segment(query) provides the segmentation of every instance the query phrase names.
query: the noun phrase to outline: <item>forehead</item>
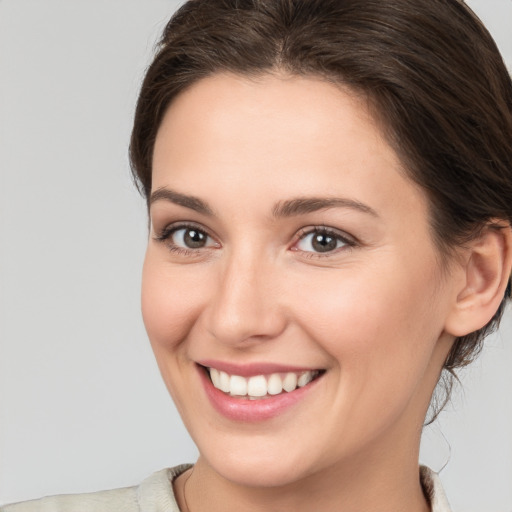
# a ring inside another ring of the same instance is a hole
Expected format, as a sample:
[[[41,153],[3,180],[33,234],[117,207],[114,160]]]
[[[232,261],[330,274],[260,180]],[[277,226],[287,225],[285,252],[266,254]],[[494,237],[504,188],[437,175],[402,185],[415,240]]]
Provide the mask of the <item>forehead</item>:
[[[217,192],[231,191],[241,198],[261,193],[270,198],[275,190],[276,201],[284,196],[342,194],[372,202],[375,210],[392,195],[395,203],[406,200],[408,208],[422,203],[425,199],[422,193],[403,173],[399,158],[384,138],[364,99],[352,92],[317,78],[276,75],[266,75],[253,79],[230,74],[219,74],[199,81],[179,95],[169,107],[157,135],[153,161],[153,190],[165,186],[180,190],[193,187],[196,194],[209,194],[213,186]]]
[[[228,135],[231,140],[236,133],[239,140],[244,136],[262,141],[264,135],[282,145],[287,141],[291,144],[305,137],[312,143],[330,142],[329,135],[340,130],[340,120],[346,133],[340,133],[336,143],[342,145],[348,143],[346,135],[350,132],[366,139],[373,139],[373,145],[381,141],[381,135],[363,97],[348,89],[315,77],[299,77],[294,75],[268,74],[255,77],[248,77],[227,73],[214,75],[194,83],[175,98],[168,109],[158,133],[157,140],[162,138],[162,132],[168,135],[176,126],[181,130],[187,127],[193,128],[197,137],[208,132],[208,137],[218,143],[226,142],[221,136]],[[168,138],[166,143],[173,142]]]

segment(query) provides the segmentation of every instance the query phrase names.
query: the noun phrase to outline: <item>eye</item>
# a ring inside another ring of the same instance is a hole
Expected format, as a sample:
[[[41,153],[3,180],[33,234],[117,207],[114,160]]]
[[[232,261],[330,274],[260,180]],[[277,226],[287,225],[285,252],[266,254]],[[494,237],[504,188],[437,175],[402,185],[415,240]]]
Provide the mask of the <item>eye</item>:
[[[355,245],[354,241],[349,238],[349,237],[331,229],[318,227],[311,229],[302,233],[298,242],[294,245],[293,249],[305,252],[323,254],[333,252],[346,246],[351,246]]]
[[[155,238],[159,241],[165,242],[169,249],[178,252],[185,252],[196,251],[204,248],[217,247],[220,245],[204,230],[194,225],[182,225],[176,225],[165,228],[161,234]]]
[[[196,228],[190,227],[186,227],[174,230],[170,235],[168,239],[172,240],[172,241],[176,246],[189,249],[199,249],[207,246],[209,237],[206,233]]]

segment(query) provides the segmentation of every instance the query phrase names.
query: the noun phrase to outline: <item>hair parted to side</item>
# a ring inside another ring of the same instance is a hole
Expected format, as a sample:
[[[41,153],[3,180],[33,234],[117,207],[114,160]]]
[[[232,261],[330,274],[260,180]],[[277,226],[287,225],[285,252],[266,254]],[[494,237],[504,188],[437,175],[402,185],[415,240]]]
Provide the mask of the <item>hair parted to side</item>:
[[[315,76],[346,87],[366,97],[387,139],[399,156],[406,174],[424,190],[429,200],[433,238],[446,262],[454,248],[474,238],[484,226],[500,221],[504,224],[512,224],[512,81],[493,39],[474,13],[460,0],[189,0],[174,15],[166,26],[153,62],[147,71],[137,105],[130,149],[133,174],[140,191],[148,199],[151,189],[152,156],[155,138],[166,109],[176,95],[202,78],[221,72],[230,72],[251,77],[276,72],[302,76]],[[497,327],[507,301],[512,295],[510,281],[506,294],[493,319],[481,330],[457,339],[444,365],[448,399],[456,369],[468,365],[480,351],[483,338]]]

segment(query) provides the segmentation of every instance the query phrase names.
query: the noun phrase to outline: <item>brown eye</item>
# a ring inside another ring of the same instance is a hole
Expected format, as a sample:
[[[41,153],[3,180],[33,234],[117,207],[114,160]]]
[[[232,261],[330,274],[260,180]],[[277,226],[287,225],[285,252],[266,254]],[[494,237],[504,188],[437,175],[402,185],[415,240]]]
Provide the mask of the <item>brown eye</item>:
[[[328,234],[324,233],[318,233],[313,235],[311,243],[312,247],[318,252],[326,252],[331,251],[337,248],[337,240],[332,236]]]
[[[166,227],[161,233],[155,236],[155,240],[165,245],[172,252],[192,257],[203,254],[202,250],[217,249],[222,245],[214,239],[206,230],[192,224],[175,224]]]
[[[204,247],[206,244],[207,238],[206,234],[195,229],[186,229],[183,238],[184,244],[189,248],[194,248],[192,249]]]
[[[311,253],[328,253],[347,246],[352,246],[353,242],[349,239],[334,231],[318,228],[310,231],[304,234],[295,246],[295,250]]]
[[[209,241],[209,236],[204,232],[194,227],[186,227],[180,228],[172,232],[170,238],[175,246],[188,249],[199,249],[207,246]]]

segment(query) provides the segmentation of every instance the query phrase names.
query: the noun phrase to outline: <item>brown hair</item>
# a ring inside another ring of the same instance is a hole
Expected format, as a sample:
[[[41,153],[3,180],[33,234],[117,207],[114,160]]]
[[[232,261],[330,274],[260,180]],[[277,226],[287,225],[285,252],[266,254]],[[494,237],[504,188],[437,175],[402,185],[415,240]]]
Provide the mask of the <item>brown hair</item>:
[[[148,198],[151,190],[151,172],[154,141],[166,109],[177,94],[200,79],[219,72],[230,72],[251,76],[280,71],[297,75],[313,75],[350,88],[365,95],[382,125],[384,134],[397,152],[409,177],[423,188],[429,198],[433,236],[442,255],[449,256],[452,249],[475,237],[483,227],[497,219],[512,223],[512,82],[493,39],[474,13],[460,0],[189,0],[177,11],[166,26],[155,57],[146,74],[137,105],[130,149],[133,173],[140,191]],[[469,364],[481,349],[483,338],[497,326],[512,289],[509,283],[505,297],[492,320],[482,329],[457,340],[445,363],[450,389],[455,369]]]

